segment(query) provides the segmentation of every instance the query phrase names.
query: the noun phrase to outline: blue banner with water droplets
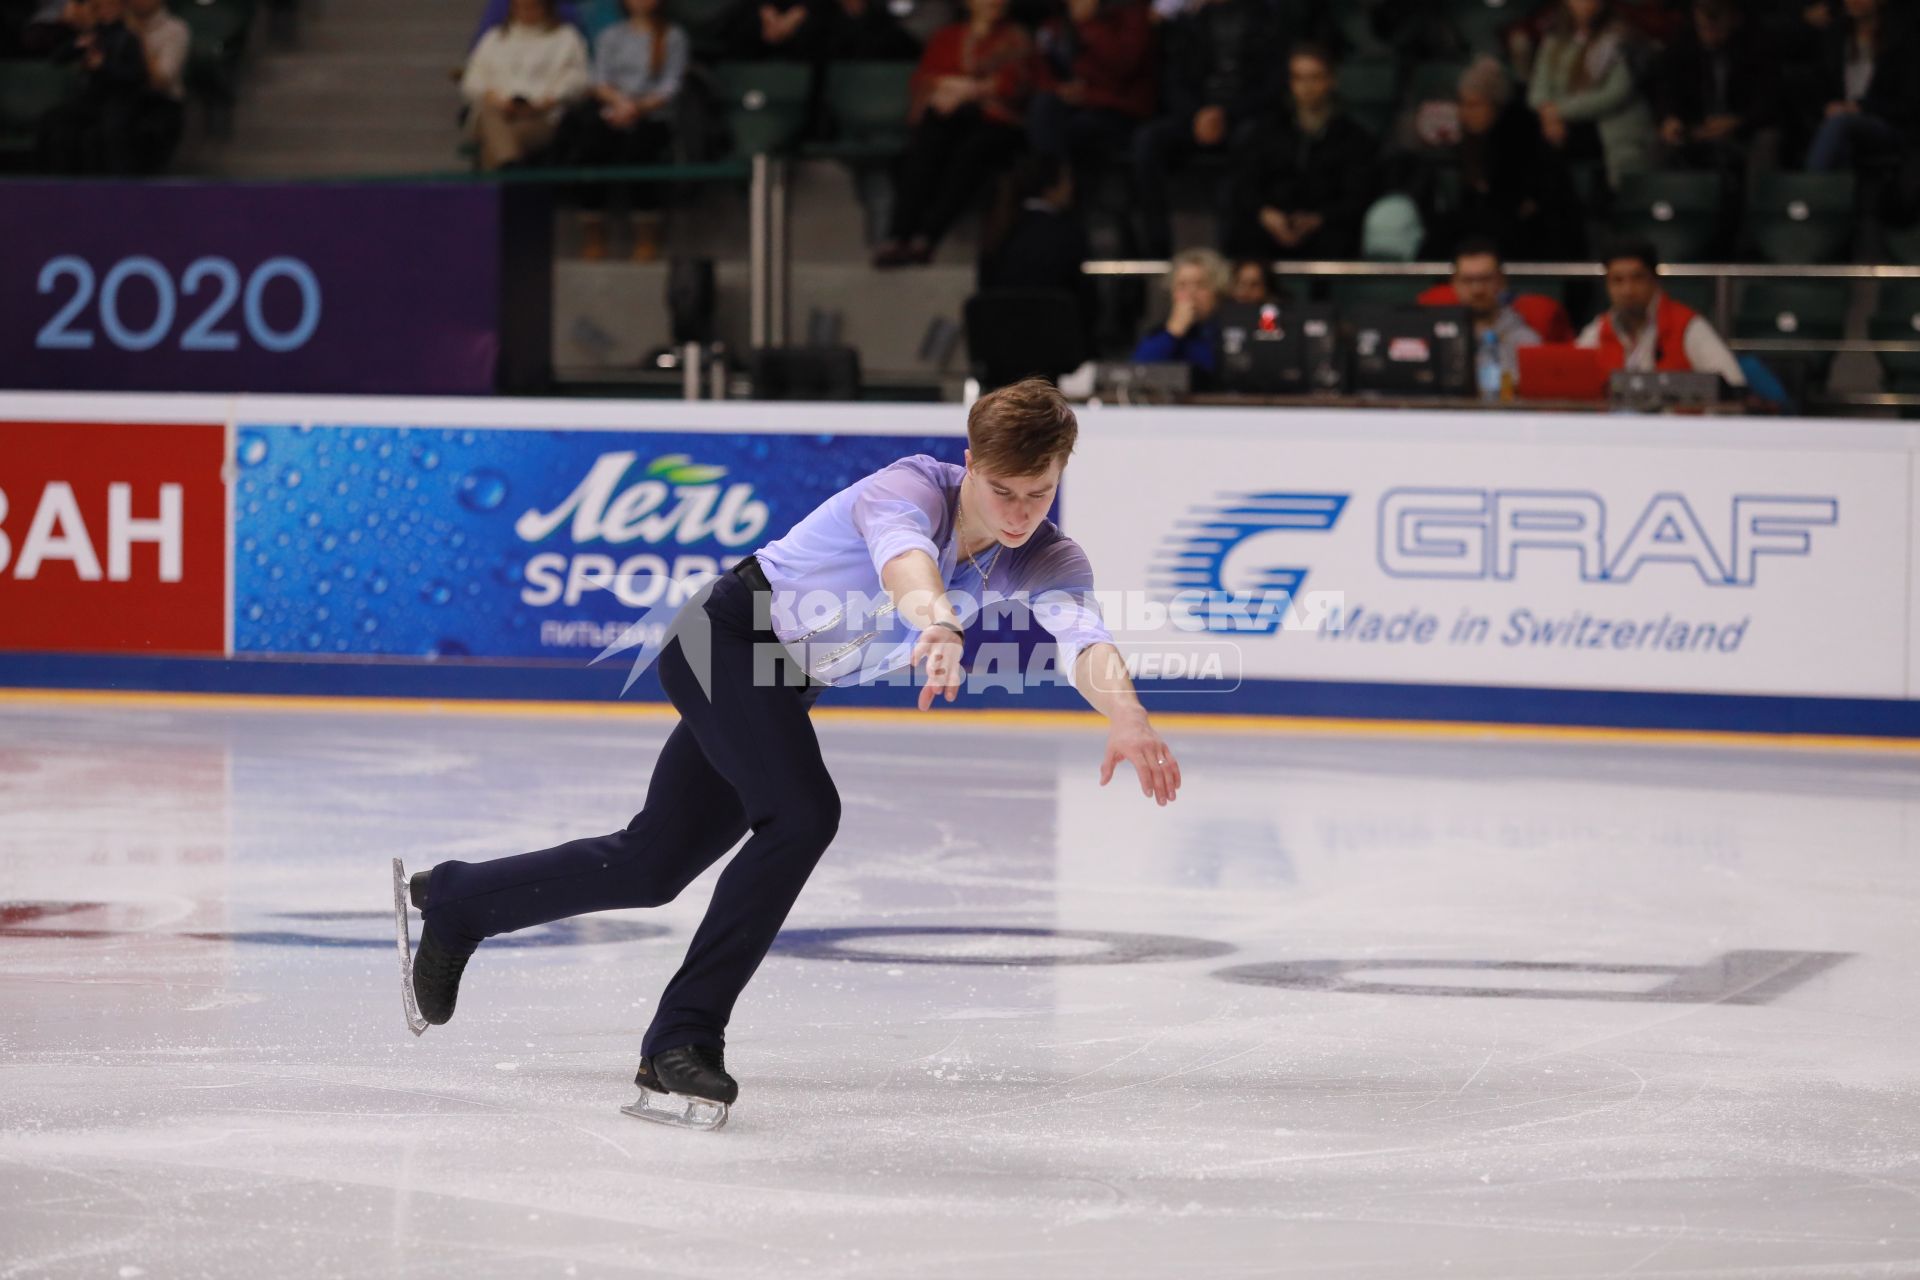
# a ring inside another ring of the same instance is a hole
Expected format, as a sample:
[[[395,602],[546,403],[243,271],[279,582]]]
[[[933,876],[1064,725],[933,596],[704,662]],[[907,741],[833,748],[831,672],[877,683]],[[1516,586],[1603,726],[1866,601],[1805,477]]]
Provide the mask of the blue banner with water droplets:
[[[778,537],[832,493],[903,456],[924,453],[959,462],[961,437],[586,431],[248,423],[236,431],[234,647],[238,654],[589,661],[638,619],[685,598],[697,582]]]

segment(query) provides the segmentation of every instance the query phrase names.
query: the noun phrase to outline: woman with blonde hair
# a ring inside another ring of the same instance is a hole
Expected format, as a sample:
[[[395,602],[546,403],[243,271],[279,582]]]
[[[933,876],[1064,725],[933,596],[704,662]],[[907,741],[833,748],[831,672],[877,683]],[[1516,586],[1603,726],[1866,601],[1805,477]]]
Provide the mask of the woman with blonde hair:
[[[1228,287],[1232,273],[1226,260],[1212,249],[1196,248],[1179,252],[1171,261],[1166,281],[1172,302],[1165,323],[1143,336],[1132,355],[1135,363],[1184,363],[1190,366],[1198,382],[1211,378],[1217,366],[1218,330],[1212,319],[1219,297]]]

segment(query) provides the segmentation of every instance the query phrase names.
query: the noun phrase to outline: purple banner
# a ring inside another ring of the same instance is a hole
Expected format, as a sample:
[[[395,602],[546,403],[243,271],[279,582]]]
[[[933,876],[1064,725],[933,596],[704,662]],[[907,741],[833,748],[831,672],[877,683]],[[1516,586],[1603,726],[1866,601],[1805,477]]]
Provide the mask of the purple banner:
[[[487,393],[494,390],[501,351],[502,193],[492,186],[389,186],[27,182],[0,188],[0,386],[19,389],[359,393]]]

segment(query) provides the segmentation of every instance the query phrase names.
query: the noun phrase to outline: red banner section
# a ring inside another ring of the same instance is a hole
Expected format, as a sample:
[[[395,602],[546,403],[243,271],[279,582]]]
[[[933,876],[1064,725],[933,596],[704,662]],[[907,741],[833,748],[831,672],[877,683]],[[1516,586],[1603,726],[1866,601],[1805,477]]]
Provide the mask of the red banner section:
[[[225,432],[222,426],[0,422],[0,649],[82,652],[221,653],[225,651],[225,603],[227,594],[226,495],[222,472]]]

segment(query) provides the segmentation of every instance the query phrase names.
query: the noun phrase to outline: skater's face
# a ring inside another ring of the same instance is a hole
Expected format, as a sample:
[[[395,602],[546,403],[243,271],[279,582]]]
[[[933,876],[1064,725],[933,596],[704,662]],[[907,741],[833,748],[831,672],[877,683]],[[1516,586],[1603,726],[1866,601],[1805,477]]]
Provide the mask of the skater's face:
[[[1053,503],[1063,465],[1056,460],[1041,474],[1017,477],[989,474],[974,466],[968,449],[966,507],[976,523],[1005,546],[1018,547],[1029,539]]]

